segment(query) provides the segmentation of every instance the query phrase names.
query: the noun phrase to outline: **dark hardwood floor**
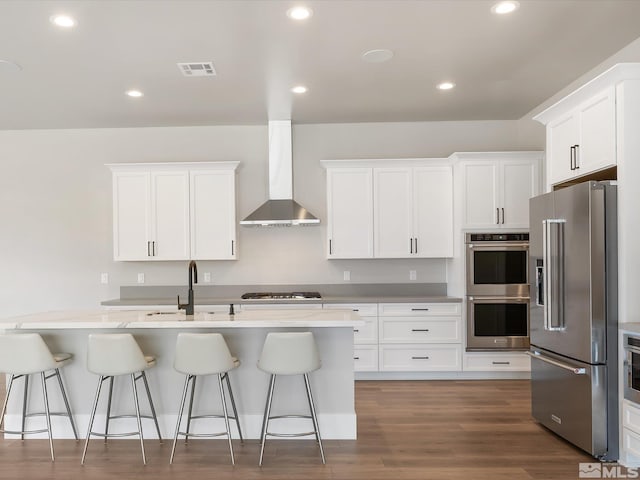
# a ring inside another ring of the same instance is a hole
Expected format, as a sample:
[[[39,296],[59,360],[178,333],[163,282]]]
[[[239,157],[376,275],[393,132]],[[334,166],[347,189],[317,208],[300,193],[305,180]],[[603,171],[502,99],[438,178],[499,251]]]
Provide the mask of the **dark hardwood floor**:
[[[106,448],[98,439],[92,443],[85,466],[80,465],[83,443],[70,440],[56,440],[56,463],[50,462],[47,440],[0,440],[0,479],[122,479],[145,478],[157,480],[214,478],[219,479],[303,480],[324,479],[349,480],[427,480],[431,479],[516,480],[525,479],[558,480],[575,479],[578,475],[578,463],[593,461],[589,456],[549,432],[530,419],[529,382],[524,380],[491,381],[360,381],[356,383],[356,406],[358,417],[358,441],[325,440],[326,465],[321,465],[315,442],[307,440],[273,440],[267,444],[264,467],[258,467],[259,443],[255,439],[242,445],[235,441],[236,465],[230,466],[226,440],[192,440],[187,447],[179,443],[174,465],[167,465],[172,443],[168,440],[161,446],[153,439],[146,442],[148,465],[141,465],[138,440],[111,440]]]

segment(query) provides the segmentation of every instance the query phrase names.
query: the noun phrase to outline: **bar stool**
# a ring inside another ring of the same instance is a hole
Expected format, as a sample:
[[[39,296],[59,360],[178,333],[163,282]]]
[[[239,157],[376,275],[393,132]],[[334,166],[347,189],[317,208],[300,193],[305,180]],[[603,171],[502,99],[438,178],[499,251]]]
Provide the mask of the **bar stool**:
[[[132,334],[90,334],[88,342],[88,357],[87,365],[89,371],[100,376],[91,415],[85,444],[82,456],[81,464],[84,464],[88,446],[91,435],[104,437],[106,444],[107,438],[139,435],[143,462],[146,465],[143,434],[141,418],[153,419],[160,442],[162,444],[162,438],[159,427],[156,414],[145,373],[147,369],[155,365],[155,356],[144,356]],[[111,406],[114,376],[131,375],[133,394],[136,415],[111,415]],[[105,427],[105,433],[93,432],[92,430],[102,385],[106,380],[110,380]],[[137,418],[138,431],[132,432],[108,434],[109,421],[114,418]],[[139,379],[143,380],[152,415],[141,415],[136,384]]]
[[[21,427],[21,431],[12,431],[4,429],[0,429],[0,433],[19,434],[23,440],[25,434],[48,433],[51,457],[52,461],[55,461],[50,416],[68,416],[76,440],[78,440],[77,432],[59,369],[72,361],[72,354],[66,353],[60,353],[52,354],[40,335],[36,333],[26,333],[24,334],[0,334],[0,372],[10,375],[6,396],[0,415],[0,428],[5,418],[6,409],[14,380],[23,377],[24,381],[24,390]],[[41,412],[27,413],[28,401],[29,375],[40,373],[45,411]],[[65,406],[67,412],[50,412],[47,385],[46,381],[53,377],[57,378],[60,389]],[[31,430],[25,430],[26,418],[45,415],[47,429]]]
[[[315,435],[319,447],[322,463],[325,464],[325,458],[316,413],[309,381],[308,374],[320,368],[321,364],[314,337],[312,332],[287,332],[285,333],[269,333],[266,337],[261,355],[258,362],[258,368],[271,374],[269,389],[262,426],[261,441],[261,447],[259,465],[262,465],[264,449],[267,436],[278,437],[293,437]],[[310,416],[298,415],[290,415],[270,416],[275,383],[276,375],[303,375],[305,383],[307,396],[310,412]],[[305,433],[273,433],[268,431],[269,421],[277,418],[308,418],[312,420],[314,431]]]
[[[169,464],[173,463],[178,435],[185,435],[185,443],[189,437],[214,437],[227,435],[231,459],[231,463],[235,465],[231,434],[229,426],[229,418],[235,419],[241,443],[243,440],[237,410],[229,378],[229,371],[241,365],[239,360],[232,356],[222,335],[218,333],[205,334],[193,333],[178,333],[174,365],[175,369],[186,376],[174,437],[170,460]],[[194,395],[197,376],[203,375],[217,375],[223,411],[223,415],[192,415]],[[217,433],[189,433],[190,425],[192,420],[203,418],[225,418],[226,431]],[[188,389],[190,381],[191,388],[186,427],[186,431],[182,432],[180,430]],[[233,417],[229,417],[228,413],[223,385],[225,379],[233,411]]]

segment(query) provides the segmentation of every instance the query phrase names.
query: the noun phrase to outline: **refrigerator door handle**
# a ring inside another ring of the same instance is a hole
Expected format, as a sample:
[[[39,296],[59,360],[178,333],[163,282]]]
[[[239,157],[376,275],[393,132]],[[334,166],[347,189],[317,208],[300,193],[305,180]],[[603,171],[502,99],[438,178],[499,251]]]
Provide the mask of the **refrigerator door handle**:
[[[543,221],[543,265],[544,287],[543,307],[544,317],[544,328],[548,331],[560,331],[565,329],[564,309],[562,301],[564,296],[563,292],[564,278],[564,219],[547,219]]]
[[[536,267],[536,306],[545,307],[544,296],[544,284],[545,286],[544,277],[544,266],[539,264]]]
[[[530,352],[524,352],[532,358],[534,358],[563,369],[571,372],[577,375],[586,375],[586,369],[581,367],[575,367],[558,361],[542,355],[539,351]]]

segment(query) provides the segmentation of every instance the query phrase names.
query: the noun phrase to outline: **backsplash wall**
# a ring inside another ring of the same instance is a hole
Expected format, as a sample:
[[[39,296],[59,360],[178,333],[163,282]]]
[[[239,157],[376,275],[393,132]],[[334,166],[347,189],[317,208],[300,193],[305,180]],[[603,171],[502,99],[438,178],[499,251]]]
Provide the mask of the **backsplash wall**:
[[[174,285],[187,283],[186,262],[113,262],[112,257],[111,178],[107,163],[240,160],[237,176],[237,215],[240,220],[267,199],[267,126],[261,125],[161,128],[0,131],[1,182],[0,195],[0,217],[3,221],[0,238],[0,317],[50,310],[77,308],[96,308],[102,300],[118,298],[120,285],[135,285],[138,273],[144,273],[146,285]],[[544,130],[528,124],[523,128],[521,121],[488,121],[484,122],[442,122],[294,125],[293,135],[294,171],[294,197],[323,221],[319,227],[262,229],[238,227],[238,261],[198,262],[199,272],[211,272],[213,284],[305,284],[342,283],[344,270],[350,271],[352,283],[405,283],[409,281],[409,270],[416,270],[418,282],[446,282],[446,261],[439,259],[405,260],[325,260],[326,212],[325,173],[319,163],[323,159],[431,157],[445,157],[456,151],[527,150],[544,148]],[[109,285],[100,284],[101,272],[109,273]]]

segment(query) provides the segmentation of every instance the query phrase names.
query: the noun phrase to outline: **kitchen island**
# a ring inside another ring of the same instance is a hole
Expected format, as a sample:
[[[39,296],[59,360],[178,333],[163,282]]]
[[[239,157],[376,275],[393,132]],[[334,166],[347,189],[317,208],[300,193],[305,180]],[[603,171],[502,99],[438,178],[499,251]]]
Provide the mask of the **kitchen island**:
[[[364,325],[358,314],[350,310],[243,310],[232,315],[227,311],[207,311],[188,316],[181,312],[135,311],[84,311],[50,312],[0,320],[0,330],[8,333],[37,332],[41,334],[52,351],[73,353],[75,361],[62,370],[72,408],[81,436],[85,436],[98,377],[86,370],[86,348],[88,335],[92,333],[128,332],[133,334],[145,354],[157,356],[157,364],[147,374],[163,438],[173,437],[184,377],[172,368],[176,339],[179,331],[223,333],[231,353],[241,361],[241,366],[231,372],[230,377],[245,438],[259,438],[269,376],[256,367],[266,333],[273,331],[313,331],[322,361],[322,368],[310,375],[322,436],[327,439],[356,439],[356,416],[354,406],[353,327]],[[272,413],[276,415],[296,413],[308,414],[303,380],[297,377],[279,377]],[[221,413],[216,378],[206,377],[199,380],[193,407],[195,415],[207,412]],[[130,379],[125,376],[116,380],[111,414],[130,414],[134,408],[130,391]],[[22,397],[20,393],[12,395],[6,420],[8,429],[19,426]],[[72,438],[72,433],[66,418],[52,417],[54,438]],[[304,419],[287,419],[282,421],[280,431],[287,432],[309,430]],[[135,418],[110,422],[110,432],[135,431]],[[212,425],[216,420],[195,421],[193,428],[194,433],[221,429],[221,425]],[[42,408],[41,390],[36,386],[30,393],[31,411]],[[64,404],[53,386],[49,394],[52,411],[61,411]],[[95,425],[104,425],[105,405],[100,405]],[[156,435],[152,425],[144,423],[145,438],[152,438]],[[145,412],[149,409],[142,395],[141,408]],[[13,388],[22,389],[21,380]],[[232,431],[235,439],[238,432]],[[34,419],[32,425],[41,420]]]

